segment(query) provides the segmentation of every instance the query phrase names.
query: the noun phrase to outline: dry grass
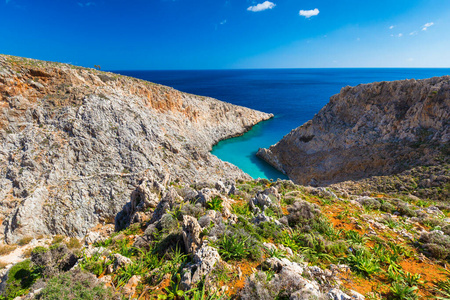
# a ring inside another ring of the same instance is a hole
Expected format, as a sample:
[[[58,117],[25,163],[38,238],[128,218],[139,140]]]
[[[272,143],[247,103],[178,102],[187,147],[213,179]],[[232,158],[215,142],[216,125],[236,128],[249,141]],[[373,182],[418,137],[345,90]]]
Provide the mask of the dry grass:
[[[29,244],[33,239],[33,237],[27,236],[29,237],[25,237],[21,239],[18,241],[18,245],[23,246]]]
[[[16,245],[0,245],[0,256],[8,255],[10,253],[15,250],[18,246]]]

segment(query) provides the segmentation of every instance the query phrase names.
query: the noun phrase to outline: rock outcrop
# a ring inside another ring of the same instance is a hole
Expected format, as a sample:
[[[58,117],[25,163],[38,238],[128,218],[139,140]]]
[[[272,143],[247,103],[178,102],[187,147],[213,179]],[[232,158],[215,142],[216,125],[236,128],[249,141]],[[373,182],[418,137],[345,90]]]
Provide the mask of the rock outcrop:
[[[450,76],[421,80],[410,80],[364,84],[353,87],[344,87],[339,94],[332,96],[329,103],[316,114],[313,119],[293,130],[275,145],[267,149],[260,149],[257,155],[286,174],[298,184],[323,185],[349,180],[355,180],[376,175],[389,175],[404,171],[418,165],[436,164],[437,160],[448,159],[449,155],[450,129]]]
[[[0,217],[2,221],[1,230],[8,242],[15,242],[22,237],[43,234],[85,235],[89,229],[101,222],[112,222],[116,214],[130,198],[133,191],[143,177],[150,178],[166,183],[173,181],[193,182],[248,178],[246,174],[233,165],[223,162],[209,153],[213,145],[223,139],[242,134],[260,121],[269,119],[272,115],[222,102],[214,99],[183,93],[168,87],[114,74],[68,65],[0,55]]]

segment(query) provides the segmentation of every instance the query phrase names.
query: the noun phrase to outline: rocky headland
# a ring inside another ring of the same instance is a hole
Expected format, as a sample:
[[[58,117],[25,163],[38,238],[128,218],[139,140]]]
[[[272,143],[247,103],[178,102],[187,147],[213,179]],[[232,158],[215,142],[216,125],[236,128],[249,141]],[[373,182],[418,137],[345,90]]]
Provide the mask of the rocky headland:
[[[267,149],[260,149],[257,155],[287,175],[297,184],[321,186],[351,180],[357,180],[373,176],[397,174],[421,165],[438,165],[448,160],[450,137],[450,76],[420,80],[408,80],[388,82],[378,82],[343,88],[340,93],[331,97],[329,103],[316,114],[313,119],[293,130],[275,145]],[[443,176],[449,176],[445,170]]]
[[[69,65],[1,55],[0,60],[0,194],[0,237],[4,234],[7,242],[14,242],[26,236],[45,234],[85,235],[90,229],[98,224],[111,222],[127,202],[139,181],[145,177],[159,180],[166,183],[179,181],[193,183],[200,181],[214,182],[220,179],[251,179],[237,167],[220,160],[209,153],[213,145],[223,139],[242,134],[260,121],[269,119],[272,115],[208,98],[180,92],[171,88],[136,79]]]
[[[260,150],[263,156],[298,182],[318,184],[333,183],[327,187],[302,186],[287,180],[252,179],[236,167],[209,154],[212,145],[225,138],[241,134],[271,115],[204,97],[183,93],[167,87],[115,74],[68,65],[0,55],[0,204],[2,240],[0,244],[0,299],[177,299],[215,300],[236,299],[327,299],[334,300],[450,298],[450,223],[448,147],[449,78],[374,84],[343,89],[313,120],[296,129],[268,151]],[[302,172],[295,171],[301,161],[298,156],[313,158]]]

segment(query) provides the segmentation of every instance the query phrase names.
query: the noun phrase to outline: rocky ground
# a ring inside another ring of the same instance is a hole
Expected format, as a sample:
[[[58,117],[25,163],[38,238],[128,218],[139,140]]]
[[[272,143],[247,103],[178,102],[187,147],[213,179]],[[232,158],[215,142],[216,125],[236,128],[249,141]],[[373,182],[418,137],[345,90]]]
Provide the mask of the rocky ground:
[[[125,229],[115,232],[113,224],[102,226],[91,232],[82,239],[57,236],[20,241],[15,250],[24,249],[21,263],[6,266],[2,289],[4,299],[62,299],[63,295],[69,299],[211,299],[413,299],[450,297],[450,282],[447,262],[450,257],[450,210],[412,195],[395,197],[380,192],[376,193],[351,194],[351,190],[297,186],[290,181],[271,182],[267,180],[207,183],[194,185],[184,184],[163,185],[156,181],[144,179],[135,190],[135,197],[125,218],[131,221]],[[1,249],[3,254],[13,250]]]
[[[446,76],[420,80],[408,80],[388,82],[378,82],[343,88],[340,93],[331,97],[330,102],[315,115],[313,119],[293,130],[275,145],[267,149],[259,149],[258,155],[278,169],[285,173],[295,182],[300,184],[320,186],[350,180],[358,180],[373,176],[397,174],[418,166],[440,165],[444,159],[448,164],[450,137],[450,76]]]

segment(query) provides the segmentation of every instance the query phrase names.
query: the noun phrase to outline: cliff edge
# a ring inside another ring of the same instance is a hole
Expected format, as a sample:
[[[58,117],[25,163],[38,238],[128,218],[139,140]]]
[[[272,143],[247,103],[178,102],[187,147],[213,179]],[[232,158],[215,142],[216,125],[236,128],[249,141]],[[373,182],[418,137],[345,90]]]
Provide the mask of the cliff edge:
[[[22,237],[46,234],[85,235],[95,224],[112,222],[142,178],[152,178],[161,182],[180,181],[188,183],[232,179],[250,179],[240,169],[213,156],[209,152],[214,144],[223,139],[244,133],[257,123],[272,117],[272,115],[212,99],[180,92],[174,89],[145,81],[105,72],[62,64],[10,56],[0,55],[0,204],[1,230],[8,242],[14,242]]]
[[[419,165],[432,165],[449,159],[450,123],[450,76],[420,80],[409,80],[363,84],[353,87],[344,87],[339,94],[332,96],[328,104],[324,107],[309,121],[292,131],[276,144],[267,149],[260,149],[257,155],[287,175],[296,183],[306,185],[325,185],[350,180],[356,180],[376,175],[388,175],[398,173]]]

